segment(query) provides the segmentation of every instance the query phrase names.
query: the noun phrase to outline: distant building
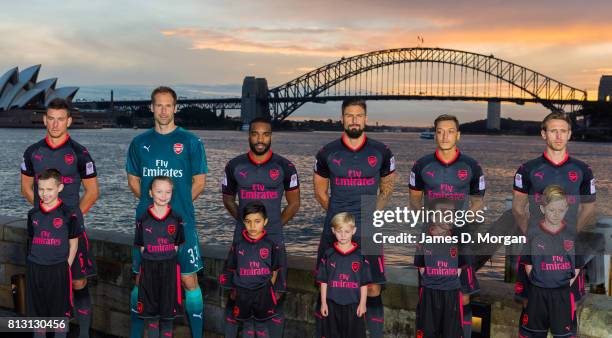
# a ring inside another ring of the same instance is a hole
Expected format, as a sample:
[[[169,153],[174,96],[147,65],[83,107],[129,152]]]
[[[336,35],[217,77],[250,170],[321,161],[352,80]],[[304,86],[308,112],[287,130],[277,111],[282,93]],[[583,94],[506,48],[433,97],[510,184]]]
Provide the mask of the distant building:
[[[38,82],[38,74],[42,65],[34,65],[21,71],[16,67],[10,69],[0,76],[0,127],[38,127],[42,126],[42,115],[50,101],[56,98],[62,98],[71,102],[79,89],[78,87],[66,87],[56,88],[57,78],[50,78]],[[87,127],[82,117],[78,111],[73,111],[73,126],[79,128]]]
[[[598,93],[598,101],[604,101],[611,102],[612,100],[612,75],[603,75],[600,80],[599,88]]]

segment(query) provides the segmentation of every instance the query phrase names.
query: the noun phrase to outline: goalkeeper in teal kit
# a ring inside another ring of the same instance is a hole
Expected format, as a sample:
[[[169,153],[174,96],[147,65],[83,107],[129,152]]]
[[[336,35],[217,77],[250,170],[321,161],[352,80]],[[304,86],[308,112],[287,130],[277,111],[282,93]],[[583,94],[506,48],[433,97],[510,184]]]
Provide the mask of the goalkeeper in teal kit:
[[[154,118],[155,127],[134,138],[129,147],[126,166],[129,187],[135,195],[140,200],[136,212],[136,217],[141,216],[152,203],[152,199],[148,192],[152,179],[156,176],[168,176],[174,181],[174,191],[171,202],[172,209],[181,215],[184,221],[185,243],[180,248],[178,254],[181,276],[181,283],[185,291],[185,308],[189,321],[193,338],[202,338],[204,305],[196,274],[203,266],[196,226],[193,202],[203,191],[205,186],[205,178],[208,171],[204,146],[198,137],[182,128],[176,126],[174,122],[177,95],[170,87],[159,87],[152,92],[151,110]],[[143,337],[143,323],[138,317],[137,309],[138,289],[135,285],[131,297],[131,337]],[[139,274],[141,257],[139,250],[133,249],[133,272]]]

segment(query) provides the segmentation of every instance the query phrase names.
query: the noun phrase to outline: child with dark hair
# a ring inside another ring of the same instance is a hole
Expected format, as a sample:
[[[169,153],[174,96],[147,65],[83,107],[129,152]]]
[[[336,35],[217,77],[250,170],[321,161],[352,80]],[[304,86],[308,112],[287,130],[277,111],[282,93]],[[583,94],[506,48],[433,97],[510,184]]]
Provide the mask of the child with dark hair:
[[[268,219],[265,206],[260,202],[255,201],[247,204],[243,210],[242,217],[245,228],[241,237],[232,244],[225,263],[224,272],[219,278],[220,284],[224,287],[233,289],[231,296],[235,302],[230,302],[228,306],[233,306],[232,311],[235,318],[245,324],[243,328],[243,337],[269,337],[267,321],[277,316],[275,308],[277,302],[273,287],[280,268],[280,248],[266,234],[264,228],[268,222]]]
[[[434,217],[424,229],[431,238],[438,239],[417,244],[414,260],[414,264],[419,270],[419,299],[416,311],[416,338],[433,338],[464,337],[463,322],[462,286],[461,275],[463,270],[469,267],[469,262],[455,241],[442,239],[453,238],[456,232],[454,228],[453,220],[447,221],[446,217]],[[429,200],[428,210],[440,211],[444,214],[457,209],[454,202],[444,198]]]
[[[59,193],[63,190],[62,177],[59,171],[55,169],[46,169],[38,176],[37,191],[40,200],[39,204],[28,212],[27,227],[29,242],[26,263],[26,312],[28,317],[70,317],[73,305],[72,284],[70,269],[76,255],[78,244],[78,237],[83,229],[82,217],[78,208],[66,206],[59,197]],[[45,331],[36,331],[34,337],[45,337]],[[66,332],[56,332],[55,337],[66,337]]]
[[[173,319],[181,314],[180,267],[177,258],[177,251],[184,241],[183,219],[170,206],[173,190],[173,182],[169,177],[159,176],[152,179],[149,193],[153,200],[153,205],[137,220],[134,244],[140,248],[142,259],[138,280],[138,298],[137,309],[139,317],[145,320],[145,328],[148,337],[171,337],[173,330]]]

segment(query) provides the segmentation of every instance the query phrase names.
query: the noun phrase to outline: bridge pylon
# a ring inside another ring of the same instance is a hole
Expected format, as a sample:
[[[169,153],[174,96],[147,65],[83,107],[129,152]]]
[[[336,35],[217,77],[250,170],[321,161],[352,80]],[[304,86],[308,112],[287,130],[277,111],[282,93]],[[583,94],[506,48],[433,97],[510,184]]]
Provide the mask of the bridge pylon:
[[[501,101],[497,100],[489,100],[487,106],[487,121],[486,125],[488,130],[501,130]]]
[[[252,119],[259,117],[269,117],[270,113],[268,101],[268,89],[267,80],[264,78],[256,78],[252,76],[248,76],[244,78],[242,89],[241,106],[241,118],[243,125],[243,130],[245,125],[249,124]]]

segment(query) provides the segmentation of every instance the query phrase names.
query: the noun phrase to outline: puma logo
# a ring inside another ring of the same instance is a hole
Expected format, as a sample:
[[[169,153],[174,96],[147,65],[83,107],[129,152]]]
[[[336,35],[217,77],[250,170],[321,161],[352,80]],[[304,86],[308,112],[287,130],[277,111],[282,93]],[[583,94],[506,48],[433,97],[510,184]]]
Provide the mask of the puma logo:
[[[202,320],[202,312],[198,313],[200,314],[193,313],[195,314],[192,314],[192,316],[198,318]]]
[[[152,234],[152,228],[146,227],[144,230],[147,232]]]
[[[246,171],[243,171],[239,172],[239,175],[244,178],[248,177],[247,176],[247,172]]]
[[[332,162],[336,164],[337,166],[341,166],[341,163],[342,159],[332,159]]]
[[[146,146],[143,145],[143,148],[147,150],[148,153],[150,151],[149,147],[150,149],[150,145]]]
[[[244,250],[239,250],[238,252],[239,254],[244,256]]]
[[[330,266],[333,266],[331,267],[336,268],[336,263],[334,262],[330,262]]]
[[[426,172],[427,175],[433,178],[435,175],[433,171],[430,171]]]

